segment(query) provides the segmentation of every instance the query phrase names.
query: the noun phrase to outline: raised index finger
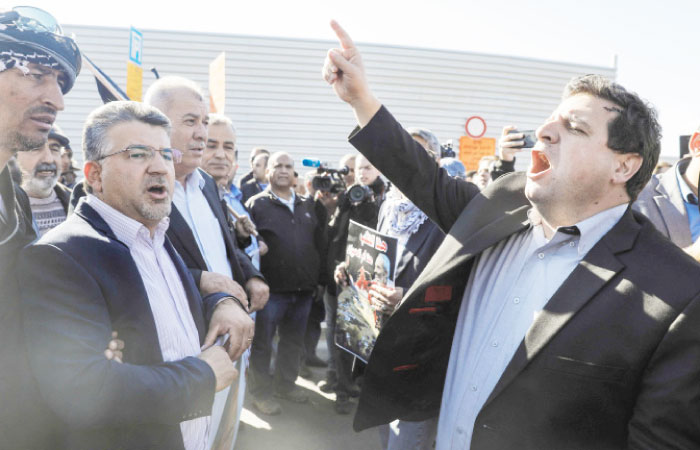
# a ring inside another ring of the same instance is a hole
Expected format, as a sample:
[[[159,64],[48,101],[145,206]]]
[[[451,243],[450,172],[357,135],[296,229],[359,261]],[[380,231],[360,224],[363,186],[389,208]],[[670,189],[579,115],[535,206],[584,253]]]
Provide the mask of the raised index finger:
[[[334,20],[331,20],[331,26],[335,33],[338,38],[341,45],[342,49],[347,49],[354,48],[354,44],[348,33]]]

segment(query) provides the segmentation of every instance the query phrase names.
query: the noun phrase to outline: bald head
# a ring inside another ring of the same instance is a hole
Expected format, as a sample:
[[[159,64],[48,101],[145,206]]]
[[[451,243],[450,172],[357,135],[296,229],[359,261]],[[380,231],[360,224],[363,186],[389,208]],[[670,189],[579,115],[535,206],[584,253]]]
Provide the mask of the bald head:
[[[144,97],[144,103],[155,107],[166,113],[173,106],[175,99],[182,98],[183,96],[192,97],[197,100],[204,101],[204,96],[199,86],[193,81],[183,77],[175,76],[168,76],[159,79],[150,86]]]

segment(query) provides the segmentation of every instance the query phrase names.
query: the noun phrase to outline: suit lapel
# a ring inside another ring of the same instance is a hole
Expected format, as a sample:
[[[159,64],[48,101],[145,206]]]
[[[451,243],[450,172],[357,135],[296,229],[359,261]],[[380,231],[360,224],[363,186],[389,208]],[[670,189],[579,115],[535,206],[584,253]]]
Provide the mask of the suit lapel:
[[[524,229],[528,224],[527,211],[532,207],[524,194],[526,178],[524,173],[512,173],[500,178],[471,200],[454,224],[406,296],[408,298],[413,292],[439,282],[439,279],[456,270],[482,251],[514,233]]]
[[[189,226],[173,202],[170,217],[170,223],[168,235],[171,239],[179,241],[180,247],[184,249],[189,254],[190,258],[196,262],[197,266],[203,270],[206,270],[207,265],[200,251],[193,233]]]
[[[225,215],[215,182],[208,174],[204,173],[199,169],[198,169],[205,183],[202,189],[203,194],[207,201],[220,226],[223,237],[226,247],[227,254],[229,259],[235,258],[234,253],[235,244],[233,242],[231,238],[231,231],[228,226],[227,216]]]
[[[533,322],[516,352],[485,404],[484,408],[506,388],[526,367],[552,339],[575,315],[588,302],[618,273],[625,267],[615,255],[632,247],[640,228],[634,219],[629,207],[622,218],[586,255],[551,298]]]
[[[659,183],[656,187],[656,191],[659,195],[654,195],[654,200],[661,213],[661,217],[664,221],[669,231],[669,235],[680,242],[684,242],[689,246],[692,242],[692,237],[688,225],[688,220],[684,201],[679,188],[675,167],[670,170],[660,177]],[[687,164],[681,165],[684,161],[680,161],[679,166],[682,171]]]
[[[199,334],[200,342],[203,342],[206,332],[206,327],[204,321],[201,297],[195,286],[190,274],[181,258],[176,251],[170,241],[166,236],[164,243],[166,249],[177,270],[187,297],[190,310]]]
[[[127,341],[132,338],[134,342],[142,342],[138,347],[125,350],[131,362],[142,364],[148,361],[162,361],[162,354],[154,318],[147,292],[140,273],[128,247],[122,242],[118,240],[109,226],[96,211],[82,199],[75,208],[75,215],[86,221],[97,232],[110,240],[110,253],[103,263],[105,273],[118,274],[119,279],[132,280],[128,283],[122,283],[123,294],[118,302],[112,302],[108,306],[115,330],[119,332],[121,337]]]

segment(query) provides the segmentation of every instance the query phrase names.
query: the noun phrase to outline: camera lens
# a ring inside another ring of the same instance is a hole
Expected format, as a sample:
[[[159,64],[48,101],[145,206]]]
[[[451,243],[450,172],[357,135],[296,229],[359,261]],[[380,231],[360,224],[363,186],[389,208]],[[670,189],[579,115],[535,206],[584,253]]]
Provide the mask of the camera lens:
[[[368,195],[367,188],[360,185],[356,185],[351,187],[348,191],[348,197],[352,203],[360,203],[364,201]]]

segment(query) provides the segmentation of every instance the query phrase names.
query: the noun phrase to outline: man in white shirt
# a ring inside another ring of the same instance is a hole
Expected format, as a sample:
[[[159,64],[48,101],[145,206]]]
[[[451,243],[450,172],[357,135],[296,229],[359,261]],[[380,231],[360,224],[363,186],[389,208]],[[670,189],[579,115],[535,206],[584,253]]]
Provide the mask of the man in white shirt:
[[[215,392],[226,388],[236,375],[230,358],[237,358],[252,341],[253,325],[242,303],[222,292],[202,299],[188,270],[166,237],[174,180],[174,165],[180,153],[170,148],[168,119],[156,109],[136,102],[112,102],[92,112],[87,121],[84,133],[86,161],[85,172],[88,194],[78,205],[73,216],[21,253],[18,274],[22,292],[25,332],[32,368],[48,405],[64,424],[55,446],[69,448],[145,448],[156,444],[162,448],[205,449],[210,428],[209,417]],[[118,331],[125,344],[123,364],[107,360],[101,355],[112,330]],[[229,334],[228,350],[213,344],[217,336]]]

